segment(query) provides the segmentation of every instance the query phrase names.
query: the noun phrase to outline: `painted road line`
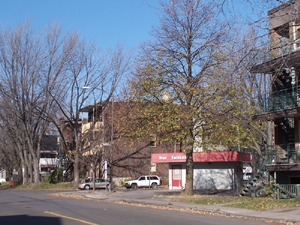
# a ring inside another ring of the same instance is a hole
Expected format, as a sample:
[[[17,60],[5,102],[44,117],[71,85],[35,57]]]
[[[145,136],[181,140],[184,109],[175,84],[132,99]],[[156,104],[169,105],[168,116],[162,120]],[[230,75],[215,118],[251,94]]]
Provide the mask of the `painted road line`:
[[[93,223],[86,221],[78,219],[75,218],[62,215],[51,212],[46,211],[43,213],[54,215],[59,217],[66,218],[72,220],[78,221],[86,224],[94,225],[98,225],[100,224]]]

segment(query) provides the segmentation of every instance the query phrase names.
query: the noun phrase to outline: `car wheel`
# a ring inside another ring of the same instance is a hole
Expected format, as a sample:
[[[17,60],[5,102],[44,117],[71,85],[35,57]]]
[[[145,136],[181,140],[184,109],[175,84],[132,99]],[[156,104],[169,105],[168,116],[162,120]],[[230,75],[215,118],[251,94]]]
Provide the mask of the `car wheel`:
[[[89,190],[90,188],[90,186],[89,185],[85,185],[84,188],[85,190]]]
[[[133,183],[131,186],[132,189],[137,189],[138,188],[137,184]]]
[[[152,189],[157,189],[158,188],[157,183],[152,183],[151,186]]]

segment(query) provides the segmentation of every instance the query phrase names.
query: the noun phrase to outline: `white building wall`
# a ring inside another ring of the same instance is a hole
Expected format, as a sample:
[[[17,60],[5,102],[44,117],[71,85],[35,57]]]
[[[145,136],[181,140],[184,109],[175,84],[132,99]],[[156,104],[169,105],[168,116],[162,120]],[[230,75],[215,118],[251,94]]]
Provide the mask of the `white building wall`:
[[[193,188],[196,189],[234,189],[235,185],[234,163],[222,162],[209,163],[205,162],[207,163],[195,163],[194,170],[194,177],[193,175],[194,181]]]
[[[41,172],[41,167],[44,165],[45,166],[58,167],[59,160],[56,158],[40,158],[39,163],[39,169]]]
[[[0,178],[5,178],[6,180],[7,175],[6,174],[6,170],[2,169],[0,169]]]
[[[193,176],[194,180],[193,189],[235,189],[235,168],[241,163],[237,162],[210,162],[212,163],[205,162],[200,163],[194,163],[194,174]],[[170,163],[169,166],[169,189],[184,189],[186,184],[186,167],[185,163],[178,163],[174,164]],[[182,165],[182,187],[172,187],[172,165]]]

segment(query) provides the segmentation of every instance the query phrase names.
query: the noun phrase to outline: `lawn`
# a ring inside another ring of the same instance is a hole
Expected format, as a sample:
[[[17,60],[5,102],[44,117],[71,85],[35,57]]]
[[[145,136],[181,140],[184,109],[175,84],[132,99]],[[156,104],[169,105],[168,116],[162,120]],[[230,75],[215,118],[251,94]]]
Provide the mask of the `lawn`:
[[[224,206],[231,207],[242,208],[260,211],[270,210],[275,209],[285,208],[300,207],[300,199],[282,199],[278,200],[270,197],[238,197],[230,196],[198,195],[188,196],[184,194],[180,195],[175,195],[167,196],[161,195],[155,197],[160,197],[167,198],[176,199],[180,201],[184,201],[191,204],[207,204],[205,205],[214,204],[221,204]]]
[[[241,202],[225,205],[226,206],[249,209],[261,211],[276,209],[281,208],[286,208],[299,207],[300,205],[300,200],[298,199],[279,199],[279,200],[272,198],[261,198],[257,197],[259,198],[254,198],[250,201],[247,201]]]
[[[187,203],[194,204],[222,204],[240,202],[247,202],[252,201],[250,200],[254,198],[249,198],[231,197],[213,197],[209,196],[211,197],[202,197],[198,199],[191,199],[186,201]]]
[[[72,186],[73,185],[72,182],[63,182],[55,184],[45,183],[47,182],[41,182],[40,184],[36,185],[32,184],[28,184],[23,186],[22,184],[18,184],[15,186],[14,187],[18,189],[26,189],[39,190],[56,189],[77,189]]]
[[[8,182],[2,182],[0,186],[0,189],[5,188],[7,188],[9,184]]]

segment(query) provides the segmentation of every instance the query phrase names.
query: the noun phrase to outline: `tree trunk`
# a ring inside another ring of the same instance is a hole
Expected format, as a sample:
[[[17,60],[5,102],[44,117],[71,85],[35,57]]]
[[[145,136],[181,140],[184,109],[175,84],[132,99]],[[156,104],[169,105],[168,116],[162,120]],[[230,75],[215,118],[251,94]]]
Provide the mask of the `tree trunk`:
[[[26,162],[25,158],[25,154],[24,156],[23,151],[19,151],[18,154],[19,152],[20,161],[21,159],[22,173],[22,179],[23,185],[27,184],[28,182],[28,171]],[[19,145],[18,149],[21,149]]]
[[[110,164],[110,175],[109,184],[110,182],[109,187],[109,192],[112,192],[112,186],[113,180],[112,182],[113,171],[113,167],[111,163]]]
[[[26,150],[22,150],[24,151],[24,157],[26,169],[26,183],[33,183],[33,172],[32,168],[33,164],[32,162],[32,158],[30,154],[28,154]]]
[[[28,182],[28,170],[27,166],[24,161],[24,159],[21,159],[22,171],[23,186],[24,184],[25,186]]]
[[[39,158],[35,157],[33,157],[33,162],[34,178],[34,184],[38,184],[40,183],[40,179],[39,166]]]
[[[193,155],[193,149],[192,138],[190,133],[188,133],[186,137],[186,180],[185,193],[188,195],[193,195],[193,172],[194,168]]]
[[[74,167],[74,180],[73,185],[74,187],[78,187],[79,183],[79,154],[77,150],[75,154]]]
[[[34,182],[33,179],[34,175],[33,174],[33,162],[32,158],[30,154],[28,154],[28,163],[27,165],[29,177],[28,181],[29,183],[33,183]]]
[[[93,178],[93,191],[95,191],[95,171],[94,166],[92,166]]]
[[[187,158],[186,163],[186,182],[185,193],[188,195],[193,195],[193,174],[194,164],[192,158],[193,152],[187,152],[186,155]]]

